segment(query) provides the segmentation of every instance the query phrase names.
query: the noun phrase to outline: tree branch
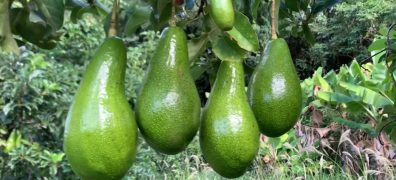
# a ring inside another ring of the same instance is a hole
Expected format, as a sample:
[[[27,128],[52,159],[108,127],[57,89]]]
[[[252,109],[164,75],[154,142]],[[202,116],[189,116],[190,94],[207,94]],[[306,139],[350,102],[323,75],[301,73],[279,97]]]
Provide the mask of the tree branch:
[[[112,12],[110,26],[108,33],[108,37],[110,37],[117,36],[118,14],[119,8],[119,4],[120,4],[119,0],[114,0],[114,2]]]
[[[274,40],[278,38],[277,36],[277,32],[276,28],[277,24],[276,11],[276,0],[272,0],[272,6],[271,10],[272,18],[271,16],[272,28],[271,26],[272,34],[271,32],[272,36],[273,41]]]

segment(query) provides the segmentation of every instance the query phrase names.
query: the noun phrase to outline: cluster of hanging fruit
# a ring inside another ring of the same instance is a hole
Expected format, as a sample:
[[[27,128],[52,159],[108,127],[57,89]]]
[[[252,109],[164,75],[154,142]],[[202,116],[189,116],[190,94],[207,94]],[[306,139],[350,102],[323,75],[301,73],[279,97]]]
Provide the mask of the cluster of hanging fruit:
[[[217,77],[206,105],[201,113],[200,100],[189,67],[186,33],[172,22],[163,32],[155,54],[151,60],[136,106],[136,116],[130,108],[125,95],[124,81],[126,66],[126,48],[122,40],[112,36],[105,40],[88,66],[67,117],[64,138],[64,147],[67,158],[76,174],[86,180],[121,179],[129,169],[135,157],[137,144],[137,129],[139,129],[146,142],[157,151],[167,154],[176,154],[184,150],[199,131],[199,139],[204,158],[217,173],[229,179],[242,176],[257,154],[260,142],[260,132],[271,137],[276,137],[285,133],[294,126],[300,113],[301,103],[301,88],[287,44],[283,39],[275,39],[267,44],[263,57],[252,76],[246,95],[242,61],[223,61],[218,70]],[[220,29],[226,31],[233,27],[234,13],[231,0],[210,0],[209,4],[211,16]]]

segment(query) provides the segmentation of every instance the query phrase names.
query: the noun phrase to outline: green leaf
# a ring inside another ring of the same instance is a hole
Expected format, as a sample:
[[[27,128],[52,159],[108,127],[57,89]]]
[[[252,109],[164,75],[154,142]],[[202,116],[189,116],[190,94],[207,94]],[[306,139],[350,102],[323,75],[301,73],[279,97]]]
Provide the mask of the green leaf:
[[[303,11],[307,11],[309,3],[310,3],[310,0],[299,0],[300,2],[300,7]]]
[[[329,83],[321,76],[323,68],[321,67],[319,67],[315,72],[313,76],[314,84],[318,86],[320,86],[321,90],[327,92],[332,92],[332,89]]]
[[[163,1],[159,0],[157,6],[152,9],[154,9],[151,15],[150,19],[154,29],[158,30],[160,29],[167,24],[169,20],[171,17],[172,9],[172,5],[170,1],[168,0]]]
[[[87,7],[79,8],[81,7],[75,8],[73,9],[70,16],[72,22],[76,23],[77,21],[83,17],[86,13],[90,13],[95,15],[99,15],[97,8],[94,6],[85,6]]]
[[[224,36],[221,36],[217,38],[212,43],[212,47],[213,51],[218,58],[223,61],[241,61],[243,60],[245,55],[246,55],[246,51],[240,48],[235,42],[230,40],[228,37]]]
[[[368,51],[373,52],[371,51],[381,50],[385,48],[386,48],[386,39],[377,39],[379,40],[374,40],[372,44],[368,47]]]
[[[361,81],[366,81],[366,77],[361,70],[360,66],[357,62],[355,58],[352,62],[352,63],[349,68],[350,72],[351,72],[352,76],[360,82]]]
[[[254,52],[258,51],[259,47],[259,41],[257,35],[249,21],[248,17],[239,12],[236,12],[235,17],[235,22],[234,26],[231,30],[226,32],[231,38],[232,39],[237,42],[237,43],[241,48],[246,50],[249,51]]]
[[[386,37],[388,32],[388,28],[390,27],[382,26],[381,25],[379,32],[382,36]],[[394,29],[392,30],[391,30],[389,34],[391,38],[396,38],[396,30]]]
[[[377,108],[379,108],[383,107],[387,105],[393,105],[394,103],[393,101],[372,90],[361,86],[359,86],[341,81],[339,84],[342,87],[352,92],[357,96],[361,98],[362,102],[363,102],[366,104],[371,105]]]
[[[377,133],[374,128],[373,128],[368,124],[359,123],[354,121],[352,121],[337,117],[338,118],[334,118],[334,121],[342,125],[348,126],[349,128],[354,129],[358,129],[363,131],[367,133],[372,137],[377,136]]]
[[[386,51],[384,51],[381,53],[378,52],[381,52],[379,51],[381,50],[375,50],[371,51],[371,56],[373,56],[372,59],[374,64],[375,64],[379,63],[386,53]],[[374,55],[376,54],[377,54],[378,55]]]
[[[125,35],[129,36],[133,35],[140,26],[150,20],[150,16],[152,12],[151,7],[147,6],[134,6],[132,10],[132,13],[129,15],[128,20],[125,26],[125,30],[124,31]]]
[[[110,12],[110,10],[103,4],[99,1],[95,0],[93,4],[94,5],[84,4],[80,4],[80,6],[77,6],[73,8],[70,16],[71,20],[75,23],[80,19],[87,13],[91,13],[91,14],[104,17],[108,15]]]
[[[297,11],[299,11],[300,1],[298,0],[285,0],[286,7],[293,11],[299,12]]]
[[[16,148],[18,148],[21,144],[21,135],[19,131],[14,129],[11,133],[7,140],[5,149],[4,150],[5,153],[9,153]]]
[[[318,98],[324,101],[332,103],[347,103],[355,101],[353,98],[343,94],[337,92],[335,93],[319,91],[317,95]]]
[[[201,76],[208,68],[209,67],[203,64],[202,64],[197,63],[193,65],[190,69],[191,74],[194,80],[198,80]]]
[[[259,8],[261,3],[261,0],[251,0],[250,3],[251,1],[250,5],[251,13],[253,17],[254,20],[256,20],[258,13]]]
[[[307,41],[308,43],[312,45],[315,44],[316,41],[314,36],[312,32],[307,23],[304,23],[302,27],[303,32],[304,36],[304,37]]]
[[[197,38],[192,39],[188,41],[188,49],[189,61],[192,62],[193,62],[201,56],[205,50],[208,42],[208,36],[207,34],[203,34],[203,35]]]
[[[33,11],[29,11],[25,9],[19,8],[12,9],[13,25],[12,29],[13,33],[19,35],[26,40],[36,45],[41,48],[48,49],[53,49],[56,45],[56,41],[60,39],[61,33],[55,32],[55,30],[43,20],[39,12]]]
[[[37,2],[40,12],[43,14],[45,18],[47,23],[52,27],[54,31],[59,29],[63,26],[64,16],[65,5],[63,0],[37,0],[34,2]]]

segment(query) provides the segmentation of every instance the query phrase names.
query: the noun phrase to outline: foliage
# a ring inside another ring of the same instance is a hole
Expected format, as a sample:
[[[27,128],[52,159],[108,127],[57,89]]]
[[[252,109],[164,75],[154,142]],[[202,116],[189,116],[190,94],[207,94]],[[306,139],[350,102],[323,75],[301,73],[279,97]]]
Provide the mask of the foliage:
[[[367,48],[370,44],[379,30],[381,25],[394,22],[396,8],[396,4],[392,2],[384,0],[379,1],[373,0],[344,0],[342,3],[318,15],[313,22],[309,25],[316,39],[316,43],[311,47],[302,41],[297,37],[290,38],[292,53],[296,60],[297,68],[301,76],[306,78],[312,75],[313,71],[320,66],[324,67],[326,72],[334,69],[338,69],[341,65],[350,63],[355,57],[358,62],[367,58],[368,53]]]

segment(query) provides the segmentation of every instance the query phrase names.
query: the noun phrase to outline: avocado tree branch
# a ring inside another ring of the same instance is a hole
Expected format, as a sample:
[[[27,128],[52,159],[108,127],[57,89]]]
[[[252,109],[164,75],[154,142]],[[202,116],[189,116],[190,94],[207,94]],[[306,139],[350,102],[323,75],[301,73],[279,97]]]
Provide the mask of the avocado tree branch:
[[[278,38],[277,35],[277,28],[276,30],[277,25],[276,10],[276,0],[272,0],[271,16],[272,28],[271,26],[272,34],[271,32],[272,36],[273,41],[274,40]]]
[[[386,129],[384,128],[386,128],[392,124],[392,123],[396,123],[396,121],[395,120],[391,120],[391,121],[385,124],[380,130],[378,134],[378,137],[377,137],[379,141],[382,146],[384,145],[384,143],[381,137],[382,132]]]
[[[177,5],[176,0],[172,0],[172,11],[171,18],[169,24],[170,22],[170,26],[176,26],[176,7]]]
[[[114,1],[111,17],[110,27],[108,31],[108,37],[116,36],[117,34],[117,28],[118,18],[119,4],[120,4],[119,0],[114,0]]]
[[[199,15],[204,13],[204,5],[207,4],[206,0],[201,0],[200,2],[198,11],[196,16],[195,17],[195,18],[199,17]]]
[[[388,47],[390,47],[391,43],[390,38],[390,33],[395,26],[396,28],[396,23],[392,24],[389,28],[387,32],[386,39],[387,50],[388,49],[386,52],[386,56],[384,57],[388,58],[390,54],[390,50],[391,51]],[[389,71],[391,78],[394,84],[395,89],[396,87],[396,80],[393,74],[394,71]],[[389,66],[387,62],[384,63],[387,65],[388,71],[390,68],[390,64]]]

